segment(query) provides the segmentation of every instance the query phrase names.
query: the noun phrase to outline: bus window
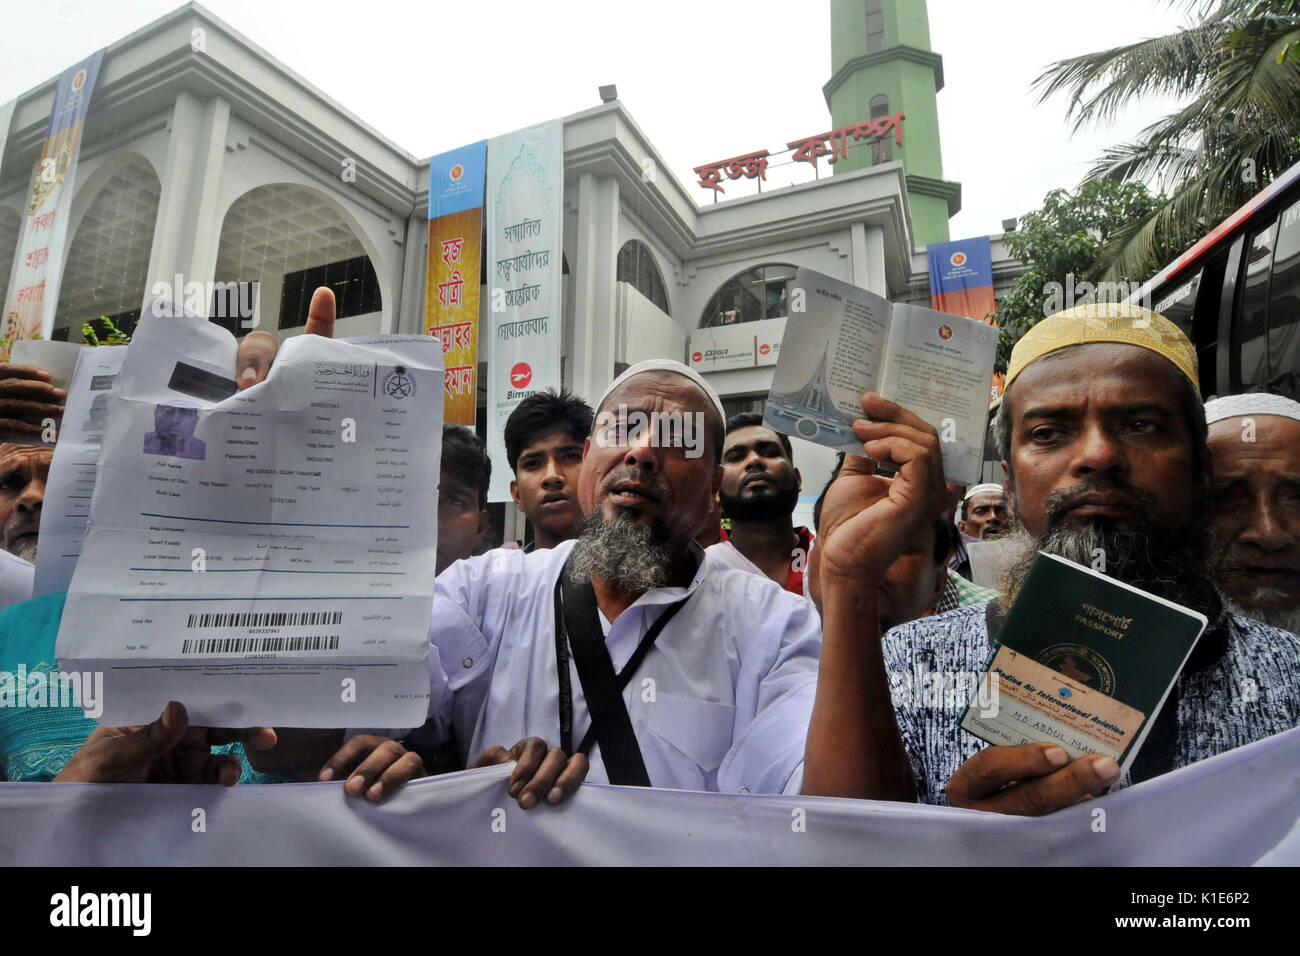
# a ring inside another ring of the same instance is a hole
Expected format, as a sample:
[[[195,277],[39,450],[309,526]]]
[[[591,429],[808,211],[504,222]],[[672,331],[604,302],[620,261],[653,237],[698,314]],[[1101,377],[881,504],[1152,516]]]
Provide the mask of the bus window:
[[[1152,305],[1153,311],[1175,323],[1190,339],[1193,335],[1193,314],[1201,278],[1201,270],[1197,269],[1190,276],[1182,277],[1175,283],[1160,290],[1160,298],[1156,299]]]
[[[1284,373],[1300,371],[1300,201],[1281,212],[1280,227],[1275,251],[1269,302],[1269,320],[1268,343],[1269,363],[1268,374],[1270,379]]]
[[[1239,373],[1237,385],[1242,390],[1261,384],[1268,379],[1268,329],[1269,279],[1277,230],[1275,222],[1252,237],[1247,244],[1241,292],[1240,323],[1238,337],[1239,348],[1237,353]]]

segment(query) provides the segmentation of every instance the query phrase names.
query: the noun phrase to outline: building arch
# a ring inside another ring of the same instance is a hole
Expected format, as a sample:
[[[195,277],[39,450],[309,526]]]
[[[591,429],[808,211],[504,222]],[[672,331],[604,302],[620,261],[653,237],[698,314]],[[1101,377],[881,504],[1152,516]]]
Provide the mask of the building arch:
[[[382,284],[375,265],[379,257],[365,229],[336,198],[322,190],[300,183],[278,182],[254,186],[232,200],[222,219],[214,275],[216,283],[256,284],[259,307],[259,328],[272,333],[293,333],[305,325],[310,298],[317,286],[325,285],[335,290],[338,320],[381,312],[384,299]],[[217,305],[209,310],[210,318],[234,332],[240,331],[240,317]]]
[[[121,152],[100,164],[77,191],[72,206],[69,241],[62,266],[55,319],[50,338],[78,342],[82,341],[81,325],[107,316],[124,332],[133,330],[146,296],[151,253],[161,191],[160,179],[152,163],[138,152]]]
[[[787,285],[794,277],[797,267],[788,263],[772,262],[750,267],[736,274],[722,284],[709,300],[700,317],[699,328],[706,328],[781,317],[787,315]]]
[[[629,239],[623,244],[618,253],[616,263],[616,281],[626,281],[665,314],[671,315],[670,311],[666,285],[661,272],[651,250],[642,242],[636,239]]]

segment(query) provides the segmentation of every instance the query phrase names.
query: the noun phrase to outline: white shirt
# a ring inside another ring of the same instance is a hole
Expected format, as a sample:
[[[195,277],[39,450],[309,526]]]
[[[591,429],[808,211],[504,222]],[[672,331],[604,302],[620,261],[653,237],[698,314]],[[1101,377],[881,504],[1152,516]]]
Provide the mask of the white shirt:
[[[694,548],[698,569],[689,587],[656,588],[643,595],[611,624],[600,615],[615,672],[619,672],[662,609],[690,592],[692,597],[665,628],[622,694],[652,783],[655,787],[730,792],[796,792],[801,784],[803,755],[815,690],[821,637],[819,617],[807,603],[765,578],[725,568]],[[542,551],[497,550],[455,563],[436,578],[431,633],[431,716],[435,732],[443,738],[454,727],[462,758],[468,763],[493,744],[508,747],[531,735],[559,745],[558,687],[554,619],[554,586],[575,541]],[[576,668],[570,660],[574,743],[584,736],[591,722]],[[592,749],[589,782],[608,782],[598,745]]]
[[[705,551],[709,558],[717,561],[720,565],[767,579],[766,573],[739,551],[729,539],[710,545]],[[809,575],[806,570],[801,582],[804,589],[803,596],[811,606],[813,599],[808,590]],[[812,548],[815,544],[815,537],[809,548],[808,560],[810,561]]]

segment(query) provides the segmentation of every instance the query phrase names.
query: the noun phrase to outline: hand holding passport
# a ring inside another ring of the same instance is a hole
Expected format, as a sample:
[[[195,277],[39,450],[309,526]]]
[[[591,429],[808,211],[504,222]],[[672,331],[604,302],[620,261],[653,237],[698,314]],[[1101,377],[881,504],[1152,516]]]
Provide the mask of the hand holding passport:
[[[979,691],[959,722],[963,729],[997,746],[970,759],[949,782],[948,794],[951,805],[1043,814],[1103,790],[1127,772],[1207,622],[1202,615],[1060,557],[1039,552],[997,635],[991,635],[991,648]]]

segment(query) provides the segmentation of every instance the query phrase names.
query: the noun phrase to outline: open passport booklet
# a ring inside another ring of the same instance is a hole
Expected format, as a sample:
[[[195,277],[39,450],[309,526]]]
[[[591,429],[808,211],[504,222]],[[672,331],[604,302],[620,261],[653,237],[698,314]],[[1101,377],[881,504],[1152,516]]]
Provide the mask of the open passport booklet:
[[[1073,759],[1090,754],[1110,755],[1126,773],[1207,622],[1205,616],[1058,556],[1038,552],[994,641],[979,685],[959,724],[963,729],[992,744],[1011,745],[1048,741],[1060,745]]]
[[[965,486],[979,481],[998,336],[998,328],[924,307],[889,302],[881,296],[802,267],[791,284],[790,310],[763,422],[775,430],[861,456],[864,449],[852,432],[852,422],[863,417],[860,396],[869,390],[900,404],[936,428],[941,438],[945,479]]]

